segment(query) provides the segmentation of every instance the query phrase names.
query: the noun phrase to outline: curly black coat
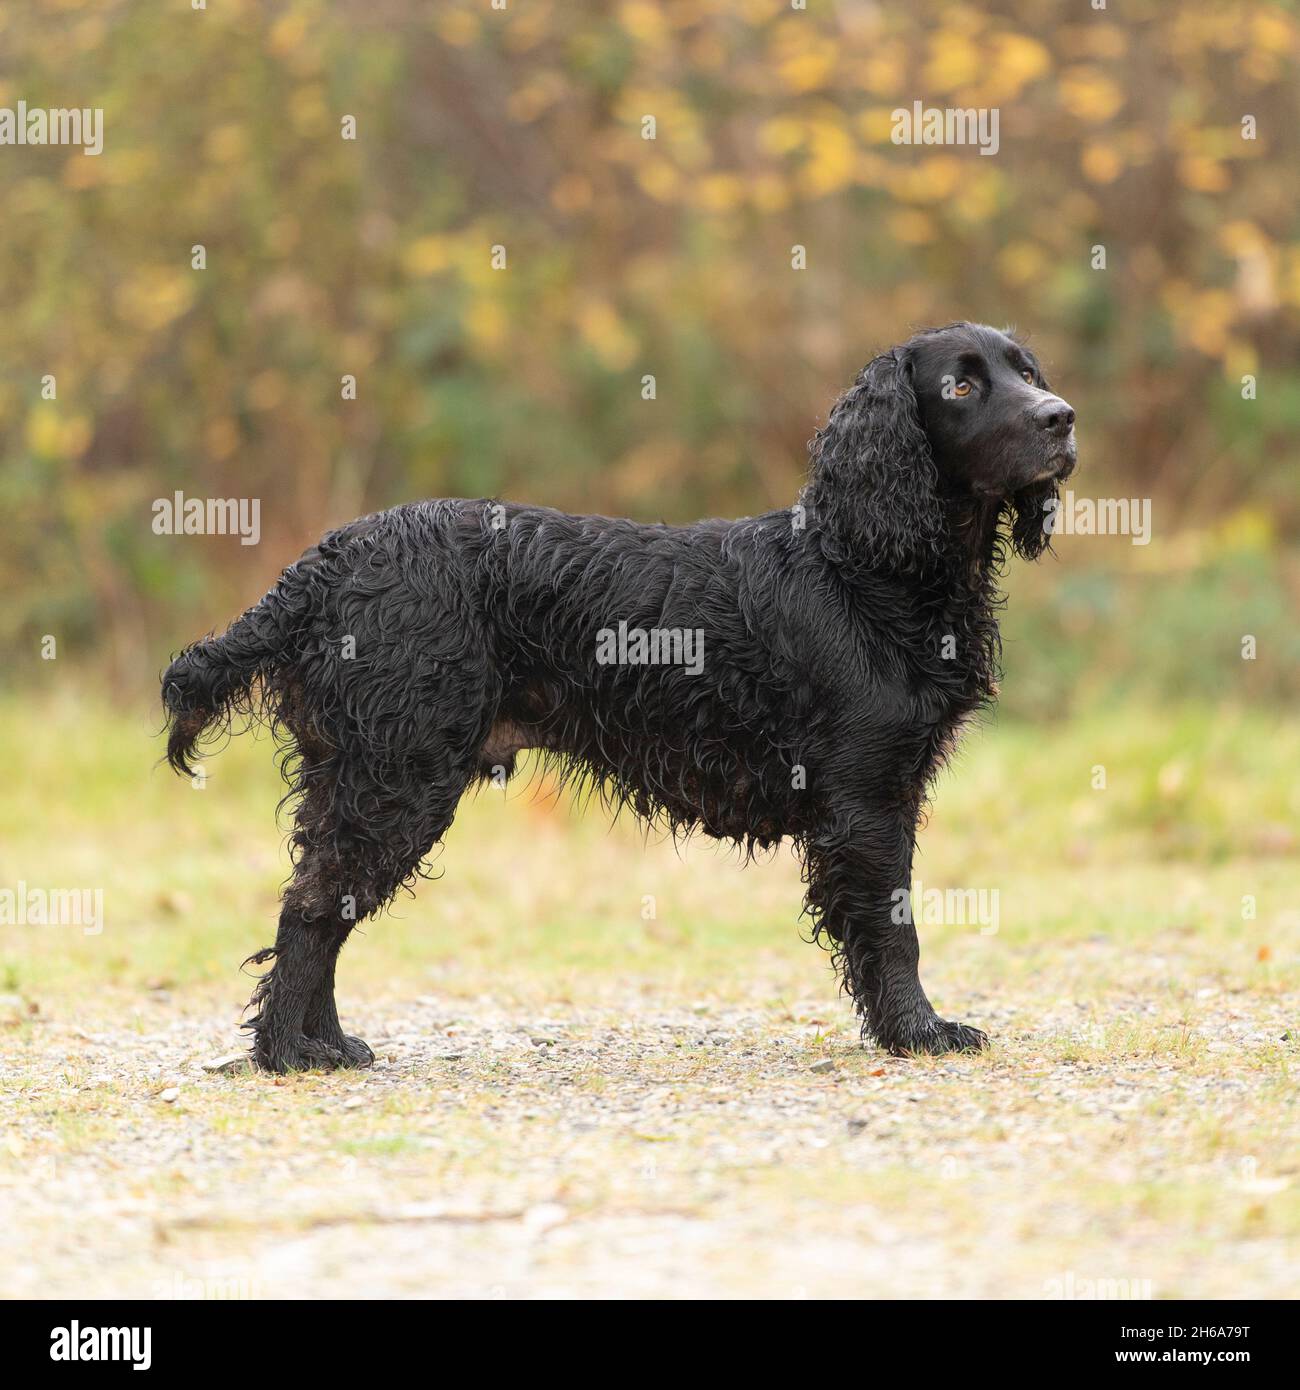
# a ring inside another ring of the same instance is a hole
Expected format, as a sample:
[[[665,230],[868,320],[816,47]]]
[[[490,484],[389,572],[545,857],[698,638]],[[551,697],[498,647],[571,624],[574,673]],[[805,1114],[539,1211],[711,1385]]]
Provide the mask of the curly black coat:
[[[254,1059],[270,1070],[369,1063],[369,1047],[341,1031],[334,1001],[334,962],[351,929],[415,879],[470,785],[510,776],[518,750],[539,749],[560,769],[650,822],[738,842],[748,853],[789,836],[803,856],[813,931],[828,944],[868,1032],[898,1054],[981,1047],[983,1033],[937,1017],[918,982],[918,935],[897,890],[909,888],[915,834],[927,787],[965,719],[994,696],[999,653],[995,580],[1007,545],[1032,558],[1048,544],[1043,508],[1074,461],[1073,411],[1048,390],[1035,360],[1015,339],[981,326],[958,324],[924,333],[868,364],[813,440],[809,481],[794,507],[753,518],[668,527],[482,500],[425,500],[366,517],[327,535],[224,633],[189,646],[163,675],[171,766],[188,775],[197,743],[237,712],[268,717],[283,742],[295,818],[292,878],[284,894],[276,943],[250,959],[273,964],[255,990]]]

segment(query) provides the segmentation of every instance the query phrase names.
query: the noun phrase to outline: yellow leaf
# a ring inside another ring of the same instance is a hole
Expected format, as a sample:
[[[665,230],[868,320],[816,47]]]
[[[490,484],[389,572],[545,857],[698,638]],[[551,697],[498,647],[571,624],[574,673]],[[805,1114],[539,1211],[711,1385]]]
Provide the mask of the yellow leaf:
[[[1078,51],[1099,59],[1117,60],[1123,57],[1129,45],[1125,30],[1116,24],[1104,22],[1094,16],[1082,29],[1080,35],[1081,43]]]
[[[1208,357],[1219,358],[1227,348],[1229,327],[1234,316],[1235,308],[1231,294],[1223,290],[1208,290],[1192,296],[1176,309],[1181,336],[1195,348]]]
[[[1298,38],[1296,27],[1292,18],[1276,10],[1263,9],[1252,15],[1250,22],[1250,36],[1253,44],[1274,54],[1294,56]]]
[[[801,17],[790,16],[774,30],[770,47],[771,60],[784,87],[793,92],[809,92],[824,86],[833,73],[838,52],[837,44],[819,33]]]
[[[828,121],[818,121],[812,128],[812,148],[809,163],[802,172],[802,182],[811,196],[823,196],[847,186],[853,179],[856,147],[842,126]]]
[[[906,69],[905,65],[906,53],[900,44],[886,44],[873,49],[861,67],[858,77],[860,84],[873,95],[879,97],[892,96],[899,100],[902,96],[902,80]]]
[[[610,304],[606,301],[593,299],[583,303],[578,312],[578,328],[583,339],[606,367],[613,371],[625,370],[635,357],[637,348],[636,340],[624,326]]]
[[[1013,286],[1024,286],[1039,280],[1049,267],[1047,254],[1041,246],[1032,242],[1020,240],[1008,244],[999,254],[997,260],[1000,275],[1004,283]]]
[[[1085,146],[1081,156],[1081,167],[1086,178],[1091,182],[1099,184],[1107,184],[1113,182],[1123,172],[1124,162],[1119,152],[1114,145],[1103,142],[1091,142]]]
[[[491,351],[503,346],[508,333],[508,320],[503,306],[494,299],[479,297],[471,303],[465,317],[465,326],[469,337],[476,346]]]
[[[894,127],[893,111],[900,108],[880,107],[867,108],[857,117],[857,126],[864,139],[874,144],[891,144]]]
[[[571,173],[561,177],[551,189],[550,198],[552,205],[561,212],[570,214],[582,211],[591,206],[593,199],[593,191],[590,179],[580,173]]]
[[[1020,34],[1001,34],[993,41],[993,61],[992,84],[1007,96],[1016,96],[1026,84],[1046,74],[1051,68],[1051,56],[1045,46],[1036,40]]]
[[[283,55],[298,47],[306,35],[308,19],[304,12],[289,12],[273,24],[268,36],[268,47],[278,55]]]
[[[805,128],[802,122],[790,117],[777,117],[763,123],[758,129],[757,140],[760,148],[766,153],[778,156],[788,154],[802,146],[805,138]]]
[[[1242,507],[1229,514],[1218,526],[1216,539],[1224,550],[1264,552],[1270,551],[1276,542],[1276,529],[1272,516],[1258,508]]]
[[[477,16],[464,10],[448,10],[439,15],[436,26],[438,34],[444,41],[457,47],[469,46],[478,37],[480,25]]]
[[[731,174],[713,174],[699,180],[695,187],[697,204],[711,212],[724,212],[733,210],[742,203],[744,196],[744,186],[740,179]]]
[[[1247,221],[1238,217],[1229,222],[1224,222],[1218,233],[1219,248],[1231,256],[1246,256],[1268,245],[1268,240],[1254,222]]]
[[[677,193],[681,181],[677,170],[665,159],[655,159],[639,166],[636,171],[637,181],[647,194],[661,202],[671,202]]]
[[[962,179],[963,166],[960,161],[949,155],[927,157],[917,167],[908,170],[895,182],[898,195],[909,200],[924,202],[936,202],[944,200],[955,191]]]
[[[1287,252],[1281,276],[1280,289],[1281,299],[1294,308],[1300,309],[1300,247],[1291,247]]]
[[[446,239],[438,236],[425,236],[411,243],[402,254],[402,264],[407,274],[417,278],[436,274],[447,268],[451,261],[450,251]]]
[[[791,195],[783,180],[773,174],[760,174],[750,182],[749,193],[753,206],[764,212],[780,211],[789,205]]]
[[[61,424],[57,408],[47,404],[43,404],[34,408],[27,417],[26,430],[27,445],[37,456],[56,457],[61,453]]]
[[[888,220],[890,234],[898,241],[908,245],[919,245],[931,243],[936,239],[937,231],[931,218],[925,213],[911,209],[901,209],[891,214]]]
[[[1225,381],[1239,388],[1242,376],[1249,374],[1256,374],[1258,370],[1258,353],[1253,343],[1233,335],[1226,344],[1223,359],[1223,375]]]
[[[984,60],[980,48],[964,34],[953,30],[943,30],[931,41],[927,63],[923,70],[923,81],[927,88],[940,92],[947,92],[977,79],[980,75]]]
[[[62,182],[68,189],[77,190],[99,186],[110,182],[109,156],[105,154],[97,157],[87,157],[81,150],[67,158],[63,166]]]
[[[627,0],[619,9],[619,21],[626,32],[639,43],[654,46],[662,46],[669,34],[667,20],[660,7],[642,0]]]
[[[247,151],[247,140],[243,128],[234,124],[225,124],[216,127],[208,134],[205,146],[207,156],[220,163],[231,163],[243,158]]]
[[[1224,192],[1230,185],[1230,179],[1227,171],[1221,163],[1206,157],[1189,155],[1182,158],[1178,164],[1178,172],[1180,180],[1185,186],[1196,191],[1210,193]]]
[[[209,457],[217,461],[223,460],[232,456],[240,445],[240,432],[235,421],[227,417],[220,417],[210,422],[204,432],[204,446]]]
[[[1123,106],[1125,97],[1119,85],[1098,68],[1082,65],[1067,70],[1061,77],[1060,88],[1061,103],[1070,113],[1083,120],[1097,122],[1108,120]]]
[[[510,118],[519,123],[528,123],[535,120],[563,94],[557,84],[550,79],[549,75],[544,74],[535,80],[523,84],[508,97],[506,104],[506,111]]]
[[[989,220],[997,211],[1004,194],[1004,180],[1000,171],[995,168],[984,168],[985,164],[993,165],[995,161],[976,160],[979,168],[972,172],[967,165],[967,176],[963,179],[948,205],[948,209],[966,222],[977,224]]]
[[[779,73],[785,85],[792,91],[803,92],[820,88],[826,81],[834,68],[835,50],[828,45],[823,48],[814,49],[794,55],[780,64]]]
[[[292,94],[289,104],[289,113],[294,128],[299,134],[314,135],[326,130],[329,114],[323,88],[314,83],[299,88]]]
[[[120,285],[114,295],[115,307],[123,320],[144,331],[156,331],[176,319],[190,306],[195,292],[196,272],[154,267],[131,276]]]

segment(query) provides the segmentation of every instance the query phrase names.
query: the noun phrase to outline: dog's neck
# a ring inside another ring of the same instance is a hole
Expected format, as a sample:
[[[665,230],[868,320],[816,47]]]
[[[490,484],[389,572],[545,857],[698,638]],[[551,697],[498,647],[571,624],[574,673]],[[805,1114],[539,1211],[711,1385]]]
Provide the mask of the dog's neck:
[[[1005,505],[1001,499],[968,494],[945,500],[947,551],[942,564],[928,573],[919,592],[922,619],[928,632],[925,647],[932,650],[940,643],[954,641],[966,659],[960,663],[949,660],[928,664],[928,674],[938,687],[950,690],[959,713],[992,700],[996,693],[1000,662],[1000,643],[997,616],[1002,600],[998,586],[1005,543],[1002,527]]]
[[[1001,498],[967,493],[946,499],[947,531],[952,545],[950,574],[957,587],[973,597],[992,595],[1000,567],[1002,546],[1000,529],[1006,504]]]

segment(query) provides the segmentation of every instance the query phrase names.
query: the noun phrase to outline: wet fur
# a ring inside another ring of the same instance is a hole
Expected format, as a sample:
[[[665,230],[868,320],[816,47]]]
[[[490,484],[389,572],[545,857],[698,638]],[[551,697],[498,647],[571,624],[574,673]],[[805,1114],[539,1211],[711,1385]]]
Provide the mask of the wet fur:
[[[1041,522],[1050,482],[1001,501],[965,494],[937,472],[898,348],[868,364],[812,443],[810,477],[796,507],[748,519],[669,527],[478,500],[425,500],[366,517],[327,535],[224,633],[187,647],[162,677],[172,767],[191,774],[197,749],[240,715],[268,720],[281,743],[294,820],[292,877],[285,891],[276,943],[249,959],[270,966],[254,993],[254,1058],[268,1070],[367,1064],[370,1049],[342,1032],[334,1006],[334,960],[352,928],[416,879],[471,786],[511,775],[520,749],[537,748],[560,778],[671,832],[733,840],[746,855],[789,838],[803,857],[811,929],[829,948],[868,1033],[897,1053],[982,1046],[982,1033],[936,1016],[918,982],[916,929],[891,913],[894,890],[910,886],[912,849],[927,787],[964,721],[993,697],[999,657],[995,579],[1008,547],[1032,557],[1046,544]],[[597,664],[597,634],[623,620],[633,627],[703,629],[704,668]]]

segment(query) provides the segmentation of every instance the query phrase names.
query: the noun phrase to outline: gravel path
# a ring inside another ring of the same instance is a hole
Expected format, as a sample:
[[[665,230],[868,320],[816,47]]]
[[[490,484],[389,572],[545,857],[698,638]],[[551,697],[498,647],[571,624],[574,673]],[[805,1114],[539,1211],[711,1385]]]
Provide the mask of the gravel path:
[[[976,1002],[971,1012],[1002,1041],[990,1056],[903,1062],[857,1046],[847,1009],[820,1001],[751,1010],[704,999],[667,1009],[639,994],[618,1005],[552,1007],[532,1018],[479,999],[378,1000],[348,1016],[379,1054],[373,1072],[279,1078],[202,1069],[239,1045],[225,1014],[162,995],[133,1029],[55,1020],[8,1000],[3,1036],[0,1261],[5,1296],[282,1297],[319,1296],[923,1296],[1286,1296],[1300,1291],[1297,1127],[1283,1002],[1220,996],[1201,1000],[1191,1021],[1135,999],[1099,1024],[1088,1009],[1067,1000],[1029,1019]]]

